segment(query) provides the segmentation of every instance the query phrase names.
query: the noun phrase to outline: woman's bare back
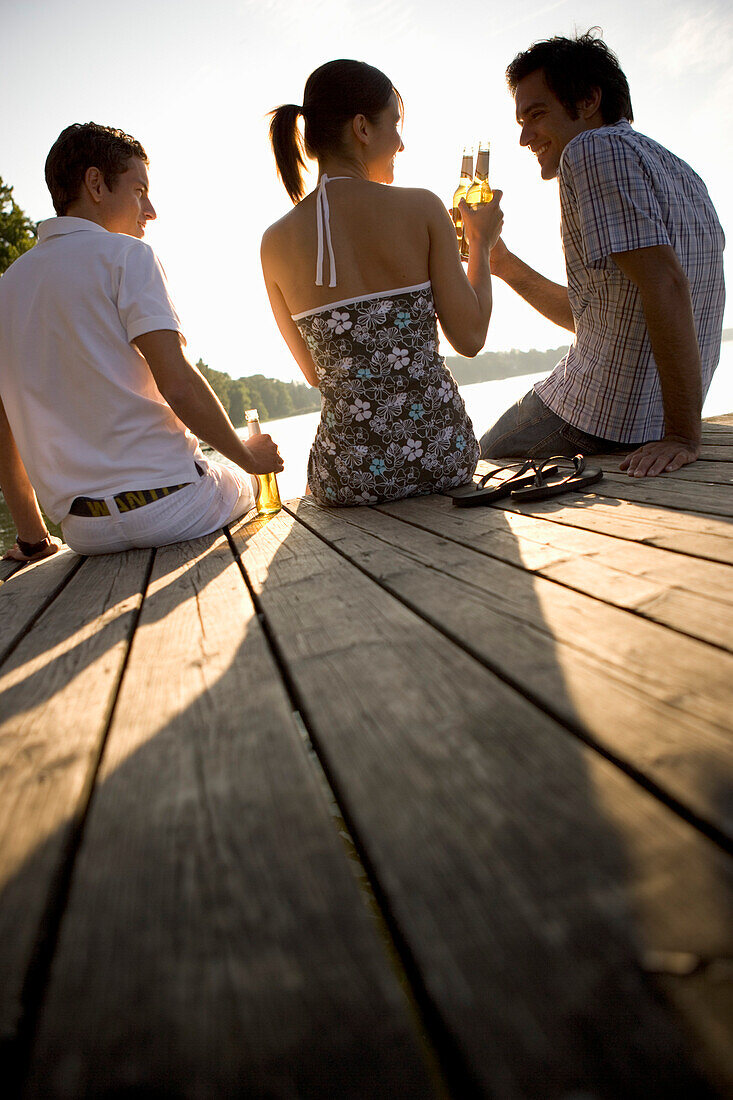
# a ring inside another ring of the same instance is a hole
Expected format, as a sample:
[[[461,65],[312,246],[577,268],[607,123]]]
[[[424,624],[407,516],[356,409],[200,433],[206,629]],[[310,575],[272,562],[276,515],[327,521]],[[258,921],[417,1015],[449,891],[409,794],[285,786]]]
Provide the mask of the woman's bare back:
[[[336,267],[336,287],[329,286],[331,275],[328,248],[324,247],[323,286],[316,286],[316,269],[318,250],[317,215],[317,191],[310,194],[268,230],[263,241],[270,273],[280,290],[291,314],[298,314],[333,302],[348,300],[364,295],[422,283],[429,280],[430,239],[428,225],[428,200],[434,197],[424,190],[393,187],[348,177],[330,180],[326,186],[329,210],[330,232]]]

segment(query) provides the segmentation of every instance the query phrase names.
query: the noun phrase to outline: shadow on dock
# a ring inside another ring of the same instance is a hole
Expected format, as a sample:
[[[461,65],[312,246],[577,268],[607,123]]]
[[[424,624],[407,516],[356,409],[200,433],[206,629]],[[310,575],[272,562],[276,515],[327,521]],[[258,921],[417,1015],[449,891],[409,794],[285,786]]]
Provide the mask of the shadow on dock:
[[[416,500],[384,508],[327,512],[306,501],[268,522],[242,525],[232,534],[243,572],[222,537],[84,562],[5,661],[2,741],[8,831],[18,824],[15,867],[0,894],[2,1023],[7,1053],[27,1096],[164,1095],[168,1096],[369,1097],[686,1097],[723,1094],[726,1029],[711,1023],[731,989],[711,973],[733,926],[733,876],[720,844],[703,835],[648,775],[648,757],[665,752],[665,728],[675,705],[650,694],[647,756],[637,751],[641,738],[621,737],[616,755],[595,733],[631,722],[640,696],[625,680],[621,615],[536,576],[508,515],[491,509],[461,525]],[[712,807],[731,801],[723,776],[699,754],[694,766]],[[356,876],[338,837],[335,805],[361,863]],[[378,919],[358,898],[359,880],[379,907]]]

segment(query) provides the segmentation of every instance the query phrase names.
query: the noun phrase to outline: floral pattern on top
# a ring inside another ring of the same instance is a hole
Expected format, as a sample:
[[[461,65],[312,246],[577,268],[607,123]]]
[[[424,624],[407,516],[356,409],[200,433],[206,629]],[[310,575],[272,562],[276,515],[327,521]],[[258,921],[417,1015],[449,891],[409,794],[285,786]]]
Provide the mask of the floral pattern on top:
[[[438,352],[437,322],[431,287],[427,286],[385,293],[313,311],[294,318],[315,362],[322,400],[321,418],[308,460],[308,483],[315,500],[322,505],[358,505],[393,500],[412,495],[440,492],[469,481],[479,458],[479,447],[457,385]]]

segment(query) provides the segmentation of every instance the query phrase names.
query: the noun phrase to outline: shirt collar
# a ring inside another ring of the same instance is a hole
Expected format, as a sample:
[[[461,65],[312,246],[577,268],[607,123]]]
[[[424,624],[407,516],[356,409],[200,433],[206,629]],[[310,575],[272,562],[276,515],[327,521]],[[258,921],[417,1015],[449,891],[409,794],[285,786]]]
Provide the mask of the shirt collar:
[[[586,134],[598,131],[605,131],[623,129],[632,130],[631,122],[624,118],[620,118],[617,122],[605,124],[599,127],[592,128],[591,130],[585,130],[574,136],[567,144],[560,155],[559,168],[562,169],[566,153],[569,147],[576,141],[581,138]]]
[[[89,230],[103,232],[108,232],[104,227],[87,219],[67,216],[61,216],[48,219],[40,223],[38,229],[38,235],[39,243],[54,237]]]

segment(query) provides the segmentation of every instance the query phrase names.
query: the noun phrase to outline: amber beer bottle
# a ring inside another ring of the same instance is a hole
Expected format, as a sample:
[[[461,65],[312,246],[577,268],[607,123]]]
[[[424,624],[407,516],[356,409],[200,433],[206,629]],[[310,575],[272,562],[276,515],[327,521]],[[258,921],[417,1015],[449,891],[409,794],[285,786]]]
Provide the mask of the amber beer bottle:
[[[257,508],[257,515],[271,515],[276,513],[282,508],[275,472],[265,474],[258,474],[260,485],[260,493]],[[262,433],[257,409],[246,410],[245,419],[248,426],[248,438]]]
[[[450,212],[456,231],[461,257],[466,260],[468,256],[468,247],[463,234],[463,221],[459,207],[460,199],[465,198],[473,178],[473,148],[464,147],[462,161],[460,180],[453,197],[452,207]]]
[[[488,181],[490,148],[489,142],[480,142],[476,163],[475,177],[466,195],[466,201],[470,206],[475,207],[484,203],[490,203],[494,197]]]

